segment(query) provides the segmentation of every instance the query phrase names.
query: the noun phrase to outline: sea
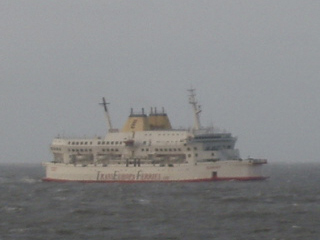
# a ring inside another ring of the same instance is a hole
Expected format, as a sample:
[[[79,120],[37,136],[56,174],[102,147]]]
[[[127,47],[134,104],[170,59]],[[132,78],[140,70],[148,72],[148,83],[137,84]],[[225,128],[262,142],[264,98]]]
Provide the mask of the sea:
[[[142,240],[156,239],[187,240],[211,239],[220,240],[265,240],[291,240],[300,239],[316,240],[320,238],[320,163],[269,163],[266,167],[266,174],[270,176],[268,180],[243,182],[239,181],[184,183],[58,183],[40,181],[44,176],[44,170],[40,164],[0,164],[0,240],[21,239],[26,240],[49,239],[121,240],[119,239]]]

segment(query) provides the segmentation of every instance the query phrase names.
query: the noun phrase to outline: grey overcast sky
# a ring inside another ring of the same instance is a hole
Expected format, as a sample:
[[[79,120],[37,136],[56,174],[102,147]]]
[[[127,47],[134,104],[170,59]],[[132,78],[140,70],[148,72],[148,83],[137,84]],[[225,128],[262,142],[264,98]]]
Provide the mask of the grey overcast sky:
[[[105,135],[106,127],[103,110],[98,104],[103,96],[111,103],[110,108],[113,125],[122,128],[131,108],[165,107],[174,127],[192,127],[193,120],[186,89],[192,86],[197,89],[197,96],[203,110],[201,117],[202,125],[212,125],[231,132],[238,137],[237,145],[242,156],[263,157],[271,162],[304,162],[319,161],[320,124],[320,26],[320,1],[304,0],[237,1],[233,0],[133,1],[83,1],[26,0],[22,1],[2,0],[0,4],[0,107],[1,111],[0,132],[0,162],[28,162],[38,163],[52,159],[49,149],[50,142],[57,134],[74,137]]]

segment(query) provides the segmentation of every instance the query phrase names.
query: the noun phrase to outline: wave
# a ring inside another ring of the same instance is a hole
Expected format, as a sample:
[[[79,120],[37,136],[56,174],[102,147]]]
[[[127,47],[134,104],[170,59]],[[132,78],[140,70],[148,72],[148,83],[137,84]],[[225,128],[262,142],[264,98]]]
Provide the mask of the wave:
[[[27,183],[32,184],[41,182],[41,179],[37,179],[28,177],[24,177],[20,179],[20,182],[25,183]]]

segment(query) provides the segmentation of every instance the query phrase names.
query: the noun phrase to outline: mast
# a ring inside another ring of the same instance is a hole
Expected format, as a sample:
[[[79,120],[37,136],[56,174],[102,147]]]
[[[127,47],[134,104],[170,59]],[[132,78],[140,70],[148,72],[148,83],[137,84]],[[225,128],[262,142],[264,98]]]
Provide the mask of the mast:
[[[200,121],[201,106],[200,105],[196,105],[198,104],[196,98],[195,99],[196,94],[195,93],[195,89],[191,88],[193,89],[188,89],[188,90],[190,93],[189,98],[189,102],[192,106],[194,114],[194,130],[199,130],[201,128]]]
[[[102,101],[103,102],[98,104],[105,106],[104,107],[104,108],[107,120],[107,125],[108,131],[112,130],[112,125],[109,113],[107,107],[107,106],[109,103],[108,104],[103,96]]]

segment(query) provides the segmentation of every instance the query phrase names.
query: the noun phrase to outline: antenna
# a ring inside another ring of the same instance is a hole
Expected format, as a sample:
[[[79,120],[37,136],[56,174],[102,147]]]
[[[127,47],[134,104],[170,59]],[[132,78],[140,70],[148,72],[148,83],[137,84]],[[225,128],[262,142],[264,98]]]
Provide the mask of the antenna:
[[[98,104],[105,106],[104,107],[104,108],[107,120],[107,125],[109,132],[112,128],[112,126],[110,116],[108,111],[107,106],[109,103],[108,104],[103,96],[102,101],[103,102]]]
[[[196,105],[198,104],[196,98],[195,99],[196,94],[195,93],[195,89],[192,88],[187,90],[190,92],[189,99],[189,103],[192,105],[194,113],[194,130],[199,130],[201,128],[200,121],[201,106],[200,105]]]

